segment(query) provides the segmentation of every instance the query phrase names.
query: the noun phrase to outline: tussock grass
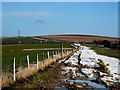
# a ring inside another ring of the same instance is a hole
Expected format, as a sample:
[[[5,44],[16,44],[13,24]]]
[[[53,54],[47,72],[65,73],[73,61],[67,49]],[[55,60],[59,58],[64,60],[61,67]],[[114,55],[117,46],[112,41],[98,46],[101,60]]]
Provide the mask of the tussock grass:
[[[20,79],[26,78],[33,74],[37,72],[37,68],[35,67],[30,67],[29,69],[27,68],[21,69],[20,68],[16,74],[17,80],[22,80]]]
[[[13,81],[12,74],[8,72],[6,72],[2,73],[2,75],[0,77],[1,79],[2,77],[0,84],[1,82],[1,86],[4,87],[9,87],[9,84],[13,84]]]

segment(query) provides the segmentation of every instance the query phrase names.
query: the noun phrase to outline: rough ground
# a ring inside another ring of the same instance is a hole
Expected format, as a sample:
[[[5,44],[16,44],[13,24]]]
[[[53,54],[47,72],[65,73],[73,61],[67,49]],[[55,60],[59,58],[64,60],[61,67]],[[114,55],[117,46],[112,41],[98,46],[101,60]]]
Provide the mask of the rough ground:
[[[60,82],[61,82],[62,77],[61,70],[61,66],[64,64],[53,63],[52,65],[48,67],[44,70],[43,71],[39,71],[39,72],[35,74],[30,77],[20,81],[17,81],[15,84],[11,85],[9,86],[11,87],[3,88],[3,90],[10,89],[14,90],[14,89],[18,88],[22,89],[20,88],[31,88],[29,89],[34,88],[32,89],[41,88],[39,89],[44,88],[56,88],[61,86]]]
[[[61,86],[60,82],[62,78],[61,70],[61,66],[64,64],[60,64],[56,63],[57,64],[52,65],[48,68],[47,69],[47,73],[44,73],[43,76],[43,80],[41,84],[40,83],[39,88],[41,87],[48,88],[56,88]],[[41,73],[42,72],[38,73],[41,74]]]
[[[75,77],[76,75],[74,76],[75,72],[72,72],[75,71],[73,68],[76,67],[76,63],[78,63],[78,61],[75,60],[79,60],[79,59],[77,59],[79,55],[78,54],[82,52],[76,52],[77,53],[72,56],[72,57],[70,57],[69,59],[66,59],[66,61],[64,63],[55,63],[46,68],[44,71],[40,71],[32,76],[26,79],[25,80],[19,81],[15,85],[12,86],[13,88],[39,88],[39,89],[42,89],[42,88],[58,88],[58,87],[68,87],[68,88],[75,88],[78,87],[78,88],[94,88],[95,85],[93,86],[93,85],[90,86],[88,83],[83,83],[81,82],[81,83],[78,83],[76,82],[74,83],[74,82],[70,81],[70,78],[71,80],[79,80],[80,79],[82,81],[82,80],[85,80],[88,79],[89,76],[89,80],[91,78],[92,79],[92,78],[98,78],[96,80],[93,79],[91,82],[93,82],[93,83],[95,82],[95,83],[102,84],[102,85],[105,85],[105,88],[108,85],[105,83],[106,81],[102,81],[102,79],[100,79],[100,77],[101,76],[100,73],[99,74],[96,74],[94,73],[94,75],[92,74],[89,75],[88,72],[91,73],[91,70],[94,70],[92,68],[95,65],[96,66],[98,64],[96,61],[96,60],[98,61],[98,59],[95,59],[95,57],[97,57],[96,53],[88,49],[87,49],[87,46],[86,49],[85,49],[85,47],[84,48],[85,50],[84,51],[83,50],[81,56],[82,59],[80,59],[81,61],[80,62],[81,63],[80,66],[78,66],[78,69],[80,73],[82,74],[82,75],[80,75],[80,77]],[[111,86],[109,86],[109,88],[119,88],[119,84],[117,85],[117,83],[115,83],[114,85]],[[65,65],[67,67],[67,66],[71,66],[71,65],[75,67],[72,67],[72,69],[71,69],[72,71],[69,70],[71,68],[69,67],[65,69]],[[91,69],[89,69],[90,66],[92,65]],[[86,69],[81,69],[81,68],[86,68]],[[100,60],[99,60],[99,63],[101,63]],[[84,75],[88,75],[88,77]],[[110,58],[109,58],[109,61],[110,61]],[[68,62],[71,62],[70,64]],[[90,71],[88,71],[88,68]],[[107,74],[102,75],[103,76]],[[71,76],[74,76],[74,77],[71,77]],[[82,78],[84,76],[85,78]],[[101,60],[102,61],[105,59]],[[95,87],[97,88],[98,86]],[[87,57],[85,57],[87,55]],[[98,57],[99,59],[100,57]],[[61,67],[63,67],[62,69]],[[66,72],[68,73],[66,74]],[[103,78],[103,77],[101,77],[101,78]],[[101,86],[99,86],[100,88]],[[101,67],[101,64],[100,67]],[[101,68],[104,69],[104,68]],[[100,71],[103,72],[103,71]],[[108,83],[108,80],[107,80]],[[88,62],[88,61],[90,61]],[[84,65],[82,66],[82,65]],[[100,70],[102,70],[100,69]],[[64,71],[66,71],[64,72]],[[61,73],[61,72],[63,72]],[[83,74],[85,74],[83,75]],[[114,77],[112,76],[112,77]],[[65,80],[65,79],[67,79]],[[103,80],[105,80],[103,79]],[[66,62],[67,62],[67,63]],[[115,62],[114,62],[115,63]],[[77,64],[78,65],[78,64]],[[84,67],[83,67],[84,66]],[[86,66],[86,67],[85,66]],[[88,66],[88,67],[87,67]],[[86,70],[87,69],[87,70]],[[68,70],[69,70],[69,71]],[[105,70],[106,71],[106,70]],[[67,71],[68,71],[68,72]],[[105,72],[104,72],[105,73]],[[77,75],[78,76],[78,75]],[[109,75],[108,75],[109,76]],[[90,81],[90,80],[89,81]],[[85,82],[85,81],[84,81]],[[72,82],[72,83],[71,83]]]

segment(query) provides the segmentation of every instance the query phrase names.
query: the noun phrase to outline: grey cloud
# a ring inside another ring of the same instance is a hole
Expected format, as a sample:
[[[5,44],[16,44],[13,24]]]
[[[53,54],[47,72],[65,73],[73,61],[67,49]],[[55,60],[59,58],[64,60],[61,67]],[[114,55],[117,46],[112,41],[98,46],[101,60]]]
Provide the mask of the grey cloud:
[[[33,23],[38,24],[39,23],[44,24],[46,22],[44,20],[40,19],[38,20],[37,20]]]

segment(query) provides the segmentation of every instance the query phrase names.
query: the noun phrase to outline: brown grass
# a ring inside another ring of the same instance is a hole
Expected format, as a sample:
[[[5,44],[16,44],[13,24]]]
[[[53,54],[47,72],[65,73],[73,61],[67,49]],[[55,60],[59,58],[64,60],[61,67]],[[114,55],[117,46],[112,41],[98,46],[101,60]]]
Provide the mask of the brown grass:
[[[71,42],[84,42],[96,40],[107,40],[111,41],[115,42],[113,41],[118,41],[118,38],[108,37],[103,36],[99,36],[85,35],[48,35],[46,36],[37,36],[38,38],[42,38],[54,40],[59,40]]]
[[[100,61],[99,64],[100,65],[102,70],[108,74],[110,74],[110,71],[107,66],[103,61],[104,60],[98,60]]]
[[[1,82],[0,82],[2,87],[8,87],[10,83],[11,85],[13,82],[12,74],[8,73],[10,72],[5,72],[1,74],[3,75],[0,76],[0,78],[2,78]]]
[[[27,67],[23,68],[24,67],[19,67],[17,72],[16,75],[16,80],[19,80],[17,81],[27,78],[35,73],[39,72],[37,71],[41,69],[42,70],[43,70],[50,65],[58,60],[59,60],[66,57],[72,53],[72,51],[67,52],[69,53],[63,53],[63,55],[62,57],[60,53],[59,55],[53,57],[53,58],[46,59],[42,61],[39,61],[39,65],[38,63],[39,69],[36,68],[38,67],[34,64],[30,64],[30,68],[28,69]],[[13,84],[14,82],[13,81],[13,77],[12,73],[2,73],[2,83],[1,81],[2,87],[7,87],[10,85],[8,84]]]

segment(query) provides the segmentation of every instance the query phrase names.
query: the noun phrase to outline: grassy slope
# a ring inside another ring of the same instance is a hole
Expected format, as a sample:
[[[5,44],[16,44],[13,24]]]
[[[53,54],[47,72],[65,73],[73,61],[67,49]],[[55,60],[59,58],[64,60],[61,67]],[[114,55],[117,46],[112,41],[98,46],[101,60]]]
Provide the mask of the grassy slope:
[[[19,39],[23,42],[26,43],[32,43],[30,44],[3,44],[2,47],[2,67],[5,71],[5,69],[7,70],[8,68],[8,70],[12,68],[13,58],[16,57],[16,67],[20,66],[20,65],[24,66],[27,65],[26,57],[27,53],[30,57],[30,63],[36,63],[36,57],[37,53],[39,56],[39,60],[42,60],[43,57],[42,54],[45,53],[45,57],[44,55],[45,59],[47,56],[47,52],[45,51],[35,50],[37,51],[22,51],[22,49],[29,49],[44,48],[60,48],[61,44],[59,44],[56,42],[53,44],[50,42],[42,44],[33,44],[33,42],[39,43],[39,40],[31,38],[27,38],[29,37],[25,38],[25,37],[19,38],[15,38],[11,37],[13,38],[3,38],[3,42],[6,43],[18,43]],[[70,44],[63,44],[64,47],[71,47]],[[52,51],[50,51],[50,55],[52,55]]]
[[[17,66],[23,65],[21,66],[26,65],[27,65],[26,58],[27,53],[30,57],[30,62],[33,63],[33,62],[36,63],[36,56],[38,53],[40,61],[43,57],[42,54],[45,53],[45,57],[44,55],[45,59],[47,56],[47,51],[39,51],[41,50],[35,51],[22,51],[22,49],[29,48],[60,48],[60,44],[23,44],[19,45],[3,45],[2,48],[2,65],[3,69],[6,68],[8,69],[9,67],[10,69],[13,62],[13,58],[16,57]],[[71,47],[70,44],[63,44],[64,47]],[[50,55],[52,55],[52,51],[50,51]],[[11,51],[12,50],[14,51]]]
[[[112,49],[107,48],[103,48],[93,45],[86,44],[86,46],[92,47],[90,48],[96,51],[95,52],[102,55],[106,55],[111,57],[115,57],[120,59],[120,50]]]

